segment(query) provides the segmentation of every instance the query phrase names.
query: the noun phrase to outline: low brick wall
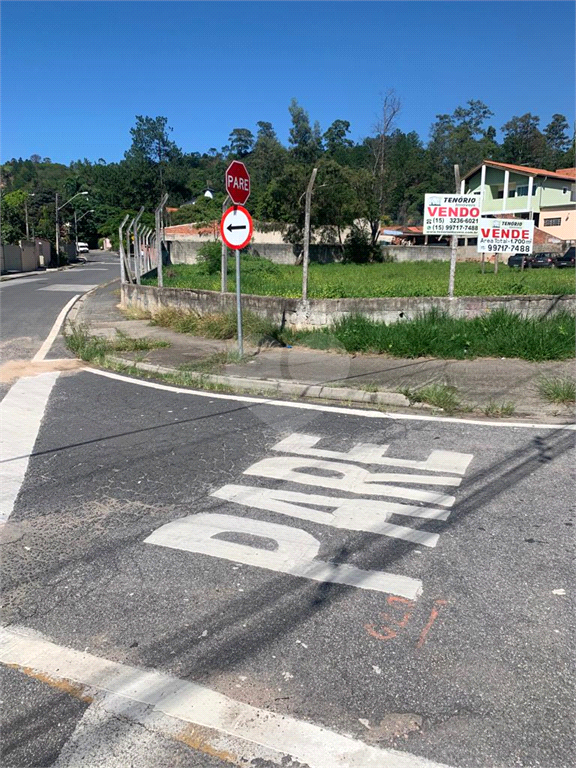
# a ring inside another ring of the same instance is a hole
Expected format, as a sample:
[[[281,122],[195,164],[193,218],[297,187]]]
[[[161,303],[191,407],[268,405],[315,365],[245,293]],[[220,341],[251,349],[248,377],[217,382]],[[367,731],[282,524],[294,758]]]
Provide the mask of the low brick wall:
[[[277,325],[293,329],[320,328],[346,316],[359,313],[376,321],[391,323],[403,318],[410,319],[434,307],[446,311],[454,317],[472,318],[501,308],[528,317],[542,317],[562,311],[576,312],[576,296],[529,296],[459,297],[452,300],[445,297],[436,297],[313,299],[306,301],[290,298],[258,296],[243,294],[242,299],[243,309],[259,315]],[[122,306],[126,308],[137,308],[153,314],[163,307],[206,314],[234,311],[236,307],[236,297],[234,293],[223,294],[216,292],[123,284],[122,289]]]

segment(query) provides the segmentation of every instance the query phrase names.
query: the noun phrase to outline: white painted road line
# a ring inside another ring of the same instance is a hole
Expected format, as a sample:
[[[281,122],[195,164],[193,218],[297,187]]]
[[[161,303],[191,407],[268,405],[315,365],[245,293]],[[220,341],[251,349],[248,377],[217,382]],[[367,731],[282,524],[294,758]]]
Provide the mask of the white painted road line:
[[[87,368],[86,372],[130,384],[175,393],[207,398],[249,403],[303,410],[313,410],[326,413],[335,413],[377,419],[415,421],[423,421],[487,427],[527,428],[545,430],[576,431],[576,424],[554,424],[498,421],[463,419],[451,417],[429,416],[414,414],[394,413],[341,407],[300,402],[275,400],[266,398],[217,393],[178,387],[128,377],[109,371]]]
[[[66,317],[68,312],[81,294],[77,294],[66,304],[59,314],[48,336],[32,359],[32,362],[36,362],[44,360],[50,349]]]
[[[51,291],[74,292],[81,293],[86,292],[94,288],[98,287],[98,284],[70,284],[62,283],[60,284],[55,284],[44,287],[36,290],[43,291]]]
[[[50,393],[60,372],[47,372],[34,377],[24,377],[15,383],[0,403],[0,524],[4,524],[10,515],[26,473],[30,455],[33,450]]]
[[[201,686],[163,673],[135,668],[55,644],[21,627],[0,628],[0,662],[20,669],[27,674],[40,675],[44,681],[68,681],[109,694],[109,710],[138,722],[144,722],[150,714],[162,713],[181,722],[213,730],[203,741],[204,751],[210,752],[210,739],[219,739],[224,734],[234,738],[242,751],[237,755],[229,754],[230,763],[241,757],[249,763],[257,758],[262,748],[274,752],[279,762],[287,755],[313,768],[443,768],[440,764],[400,751],[375,747],[319,726],[252,706]],[[105,695],[97,705],[106,708],[108,699]],[[142,704],[149,708],[147,712],[135,704]],[[125,702],[125,706],[118,706],[118,697]]]

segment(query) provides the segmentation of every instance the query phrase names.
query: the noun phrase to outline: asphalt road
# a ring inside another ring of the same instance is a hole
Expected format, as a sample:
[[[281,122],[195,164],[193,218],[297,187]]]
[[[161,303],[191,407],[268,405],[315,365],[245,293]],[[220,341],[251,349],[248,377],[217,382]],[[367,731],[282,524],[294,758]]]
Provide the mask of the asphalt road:
[[[571,429],[458,423],[423,417],[388,417],[380,413],[185,391],[90,370],[46,371],[5,384],[2,403],[2,622],[0,648],[3,713],[2,765],[109,768],[215,768],[231,764],[267,768],[439,768],[567,768],[576,763],[574,727],[573,436]],[[117,259],[99,254],[86,266],[2,283],[3,359],[28,360],[37,352],[69,297],[116,277]],[[53,359],[68,354],[58,339],[47,355]]]
[[[92,251],[87,257],[87,262],[78,264],[69,270],[37,272],[16,279],[4,280],[0,283],[0,323],[2,338],[0,349],[1,361],[32,358],[48,334],[63,307],[74,295],[81,294],[93,287],[119,277],[119,264],[117,256],[103,251]]]

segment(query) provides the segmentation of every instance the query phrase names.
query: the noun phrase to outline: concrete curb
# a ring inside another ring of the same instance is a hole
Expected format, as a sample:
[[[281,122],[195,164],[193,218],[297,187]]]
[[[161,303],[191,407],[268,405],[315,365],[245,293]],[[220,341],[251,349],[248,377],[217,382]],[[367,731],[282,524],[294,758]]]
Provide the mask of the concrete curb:
[[[226,376],[197,373],[198,378],[204,383],[219,386],[228,386],[236,390],[260,394],[283,395],[294,397],[339,401],[339,402],[430,409],[428,404],[412,404],[403,394],[390,392],[371,392],[350,388],[331,387],[272,379],[265,380],[231,376]],[[134,368],[149,373],[176,375],[183,373],[177,369],[135,361],[119,357],[109,357],[110,361],[116,364]]]

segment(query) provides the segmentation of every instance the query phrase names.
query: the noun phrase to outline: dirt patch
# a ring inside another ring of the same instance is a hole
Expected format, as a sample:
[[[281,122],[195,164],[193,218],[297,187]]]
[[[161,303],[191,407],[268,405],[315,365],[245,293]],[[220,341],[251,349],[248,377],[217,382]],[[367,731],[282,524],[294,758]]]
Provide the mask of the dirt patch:
[[[378,726],[372,727],[368,733],[368,740],[372,741],[393,743],[402,738],[406,739],[410,733],[420,731],[423,724],[423,719],[420,715],[409,713],[390,713],[382,720]]]
[[[0,383],[10,383],[20,378],[25,377],[35,376],[43,373],[57,371],[73,371],[82,369],[86,365],[82,361],[74,359],[58,359],[33,362],[29,360],[10,360],[0,366]]]

